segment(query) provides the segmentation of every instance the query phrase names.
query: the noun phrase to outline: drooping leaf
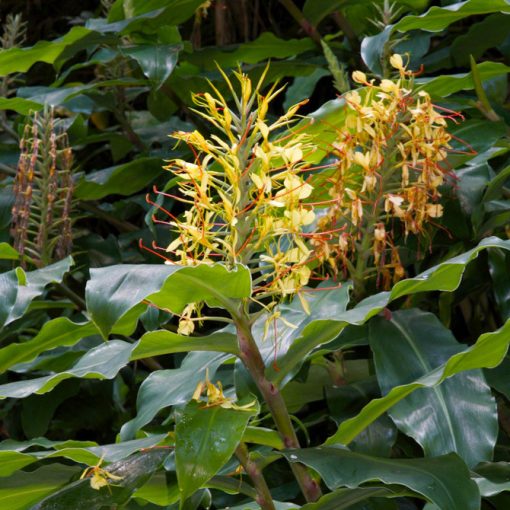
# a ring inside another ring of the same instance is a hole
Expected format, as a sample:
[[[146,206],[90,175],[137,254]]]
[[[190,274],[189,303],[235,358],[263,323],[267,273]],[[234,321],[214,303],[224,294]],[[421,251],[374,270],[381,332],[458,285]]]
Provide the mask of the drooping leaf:
[[[416,440],[424,449],[426,456],[434,457],[454,451],[471,467],[483,461],[491,460],[498,432],[496,403],[480,369],[457,374],[436,387],[417,390],[390,409],[389,414],[399,429]],[[377,316],[370,323],[370,345],[373,351],[378,381],[383,395],[389,392],[393,387],[412,382],[429,373],[463,350],[463,346],[457,342],[452,333],[432,314],[415,309],[395,311],[390,321]],[[466,423],[477,423],[477,427],[466,427]]]
[[[137,45],[137,46],[122,48],[124,54],[128,55],[138,62],[144,74],[156,88],[159,88],[168,78],[176,66],[181,45]]]
[[[249,297],[251,293],[251,280],[249,271],[246,267],[238,266],[232,272],[220,264],[186,267],[175,265],[130,265],[126,264],[95,269],[91,269],[91,277],[86,287],[87,308],[93,321],[106,338],[114,326],[132,307],[145,300],[149,300],[160,308],[166,309],[179,314],[187,304],[200,301],[207,301],[210,306],[221,306],[229,308],[229,300]]]
[[[61,281],[64,274],[68,272],[73,260],[69,257],[44,268],[25,273],[21,268],[0,274],[0,294],[2,298],[0,301],[0,327],[6,325],[22,316],[34,298],[42,294],[45,288],[49,283]]]
[[[251,417],[256,413],[256,409],[248,410],[240,410],[224,408],[219,405],[208,407],[205,403],[192,400],[185,407],[176,426],[176,444],[175,455],[177,476],[182,500],[184,501],[220,470],[233,454],[241,439]]]
[[[160,330],[146,333],[135,346],[132,355],[132,360],[141,359],[149,357],[180,352],[197,351],[208,351],[234,354],[238,354],[238,346],[236,336],[231,333],[225,332],[217,332],[208,336],[198,337],[190,337],[179,335],[167,330]]]
[[[73,377],[82,378],[105,379],[111,379],[115,377],[120,369],[127,365],[129,361],[132,349],[132,344],[118,340],[112,340],[88,351],[70,370],[63,372],[27,380],[23,380],[0,385],[0,399],[7,398],[23,398],[34,393],[41,394],[51,391],[54,387],[62,381]]]
[[[457,256],[427,270],[416,277],[403,280],[397,283],[390,292],[384,292],[368,297],[346,312],[337,314],[335,319],[311,320],[302,331],[295,335],[289,348],[278,361],[278,371],[271,374],[271,379],[278,384],[286,380],[288,374],[298,366],[302,364],[307,355],[315,349],[336,338],[347,324],[359,325],[364,323],[382,310],[392,301],[400,297],[420,292],[437,291],[454,291],[460,283],[466,265],[477,256],[480,251],[489,248],[501,248],[505,250],[510,250],[510,241],[505,241],[495,237],[491,237],[481,241],[478,246],[461,255]],[[484,365],[472,367],[479,368]]]
[[[461,459],[454,454],[445,455],[440,457],[423,459],[383,459],[353,452],[341,448],[319,447],[296,450],[288,450],[283,454],[291,462],[301,462],[315,469],[322,477],[326,485],[332,490],[342,487],[355,488],[368,481],[378,480],[386,484],[396,484],[404,486],[421,495],[427,500],[436,504],[443,510],[477,510],[480,506],[480,496],[477,486],[470,478],[468,469]]]
[[[342,423],[336,433],[326,441],[327,445],[338,443],[347,444],[379,416],[417,389],[422,388],[432,388],[439,385],[446,379],[454,375],[465,371],[483,368],[493,368],[501,363],[508,349],[510,341],[510,321],[508,320],[502,328],[494,332],[481,335],[476,344],[449,358],[447,362],[411,383],[392,388],[388,394],[367,404],[357,416]]]
[[[204,352],[196,352],[188,355],[178,369],[162,370],[151,373],[142,383],[137,396],[137,417],[123,425],[121,432],[121,436],[124,440],[134,437],[136,431],[151,421],[159,411],[167,407],[187,402],[191,397],[197,384],[205,379],[207,372],[212,378],[218,367],[229,357],[223,354]]]
[[[79,468],[57,464],[48,465],[31,472],[19,472],[8,478],[1,480],[0,487],[0,507],[11,510],[26,510],[32,508],[33,503],[34,504],[64,485],[74,476],[79,474]]]
[[[127,163],[93,172],[89,173],[78,183],[75,193],[76,197],[83,200],[96,200],[112,194],[126,195],[130,195],[140,190],[145,187],[151,182],[162,172],[161,159],[152,157],[145,157],[136,159]]]
[[[489,3],[484,0],[468,0],[443,7],[432,6],[428,11],[421,15],[410,15],[403,17],[400,21],[395,24],[395,29],[401,32],[407,32],[411,30],[422,30],[436,32],[443,30],[451,24],[459,20],[469,16],[494,13],[501,12],[506,13],[510,13],[510,4],[505,0],[492,0]]]
[[[156,434],[148,437],[114,444],[100,446],[92,442],[69,441],[59,442],[43,441],[39,439],[25,442],[5,441],[0,444],[0,477],[9,476],[24,467],[43,459],[51,459],[62,458],[69,459],[75,462],[92,466],[96,465],[102,459],[108,462],[116,462],[126,458],[139,451],[157,446],[165,440],[167,434]],[[38,445],[49,449],[46,450],[34,451]]]
[[[136,454],[127,459],[116,462],[106,467],[107,471],[120,479],[110,482],[107,487],[103,487],[98,490],[91,487],[89,477],[72,483],[47,497],[32,508],[32,510],[70,510],[89,510],[95,508],[99,509],[105,506],[118,505],[126,503],[135,490],[145,484],[162,463],[168,455],[168,451],[157,449],[152,449],[145,452]]]
[[[91,323],[75,323],[64,317],[61,317],[45,323],[39,332],[32,340],[22,343],[13,343],[0,349],[0,373],[4,372],[10,367],[19,363],[32,361],[36,356],[45,351],[61,346],[68,346],[72,345],[84,337],[98,333],[96,326]]]

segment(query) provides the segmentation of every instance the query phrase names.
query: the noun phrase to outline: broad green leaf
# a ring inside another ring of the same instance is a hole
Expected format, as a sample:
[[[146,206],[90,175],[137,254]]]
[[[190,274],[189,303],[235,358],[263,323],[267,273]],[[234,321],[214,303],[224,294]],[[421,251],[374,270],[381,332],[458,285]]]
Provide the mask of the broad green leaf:
[[[473,90],[475,86],[472,77],[471,72],[467,73],[462,73],[451,75],[446,75],[430,78],[425,78],[415,81],[419,88],[424,90],[434,97],[445,97],[457,92],[464,90]],[[499,76],[506,76],[510,71],[510,67],[498,62],[485,61],[477,64],[477,68],[482,81],[486,81]]]
[[[433,457],[455,451],[471,467],[483,461],[491,460],[498,433],[498,427],[496,403],[480,369],[461,373],[446,380],[440,385],[415,391],[389,410],[389,414],[399,429],[407,435],[413,437],[423,448],[426,456]],[[459,344],[451,332],[432,314],[415,309],[395,311],[390,321],[378,316],[371,320],[369,329],[370,345],[373,352],[378,382],[383,395],[389,392],[393,387],[409,383],[431,372],[465,347]],[[477,427],[466,427],[466,423],[477,423]]]
[[[205,351],[220,352],[234,354],[239,354],[238,345],[236,335],[226,332],[217,332],[208,336],[198,337],[191,337],[179,335],[167,330],[160,330],[146,333],[137,343],[132,353],[131,360],[141,359],[149,357],[180,352],[197,351]]]
[[[24,48],[13,48],[5,50],[0,53],[0,76],[28,71],[32,65],[38,62],[44,62],[53,65],[65,50],[68,59],[75,52],[88,46],[92,46],[102,41],[103,37],[83,27],[79,26],[73,28],[66,34],[62,37],[53,41],[41,41],[32,47]]]
[[[0,110],[11,110],[16,112],[20,114],[27,115],[32,112],[42,109],[42,105],[37,102],[18,97],[6,98],[2,97],[0,100]]]
[[[479,465],[475,468],[472,476],[479,488],[480,492],[483,497],[490,497],[505,491],[510,491],[510,464],[507,462],[487,462]]]
[[[0,373],[4,372],[10,367],[19,363],[32,361],[36,356],[45,351],[61,346],[69,346],[74,344],[82,338],[98,333],[96,326],[91,323],[75,323],[64,317],[61,317],[45,323],[37,335],[32,339],[23,343],[13,343],[3,348],[0,348]]]
[[[203,0],[163,0],[139,1],[132,2],[125,2],[124,7],[128,6],[128,12],[125,19],[109,23],[103,18],[97,18],[88,20],[85,26],[89,29],[101,33],[112,33],[122,35],[126,35],[133,32],[142,31],[156,31],[159,27],[167,25],[177,25],[185,21],[193,15],[196,10],[203,2]],[[133,5],[139,6],[133,9]]]
[[[169,451],[158,449],[152,449],[145,452],[134,455],[126,459],[111,464],[106,467],[108,472],[121,478],[98,490],[91,487],[89,477],[72,483],[47,497],[30,510],[85,510],[98,509],[114,505],[121,505],[127,502],[135,490],[144,485],[163,462]]]
[[[159,434],[140,439],[113,444],[100,446],[95,443],[75,441],[56,442],[44,441],[40,438],[32,441],[23,442],[7,441],[0,443],[0,477],[9,476],[19,469],[43,459],[66,458],[78,463],[94,466],[102,459],[108,462],[115,462],[123,459],[141,450],[151,448],[163,442],[167,438],[166,434]],[[42,446],[49,450],[33,451],[33,447]],[[28,448],[32,450],[27,453]]]
[[[69,257],[56,263],[41,269],[25,273],[21,268],[0,274],[0,296],[2,296],[0,303],[0,327],[6,325],[22,316],[34,298],[42,294],[46,286],[53,282],[60,282],[69,269],[73,260]]]
[[[487,49],[496,47],[503,43],[510,28],[510,16],[499,13],[484,18],[481,22],[472,24],[467,31],[455,39],[450,48],[450,52],[455,66],[469,66],[469,57],[471,56],[478,61],[483,55]]]
[[[257,412],[253,410],[240,410],[224,408],[218,405],[208,407],[205,403],[192,400],[185,407],[176,426],[176,439],[175,458],[177,475],[182,502],[189,497],[221,469],[233,454],[243,435],[249,420]]]
[[[436,504],[443,510],[478,510],[480,506],[480,496],[476,484],[470,479],[467,467],[454,453],[440,457],[423,459],[383,459],[353,452],[344,449],[329,447],[319,447],[284,451],[285,457],[291,462],[300,462],[316,470],[322,477],[329,489],[333,490],[343,487],[355,488],[366,482],[378,480],[386,484],[396,484],[404,486],[421,495],[429,501]]]
[[[179,369],[159,370],[150,374],[141,385],[137,397],[137,416],[122,426],[121,436],[124,440],[134,437],[135,433],[154,418],[160,410],[170,406],[185,403],[190,399],[198,383],[206,379],[206,373],[213,377],[217,369],[228,357],[223,354],[203,352],[196,352],[188,355],[183,361]]]
[[[230,300],[245,298],[251,296],[251,279],[249,270],[245,267],[238,265],[235,270],[230,271],[224,266],[220,264],[207,265],[203,264],[191,267],[186,267],[175,265],[129,265],[125,264],[90,270],[91,277],[86,287],[87,308],[93,321],[106,338],[120,318],[139,303],[147,299],[159,307],[179,314],[188,303],[206,301],[210,306],[230,308]]]
[[[74,476],[78,475],[80,471],[78,467],[65,466],[58,464],[53,464],[48,466],[44,466],[32,472],[19,472],[6,479],[2,479],[0,485],[0,507],[9,510],[27,510],[33,508],[32,506],[46,496],[64,485]]]
[[[173,474],[162,472],[156,472],[147,483],[135,491],[132,497],[136,500],[152,503],[161,507],[165,507],[178,502],[180,497],[177,480],[173,478]]]
[[[314,146],[314,150],[305,155],[305,160],[311,163],[320,163],[331,151],[331,144],[338,136],[335,129],[344,127],[345,113],[345,101],[342,97],[325,103],[318,109],[309,115],[302,121],[298,123],[294,129],[300,132],[304,133],[310,137],[310,143]]]
[[[42,394],[52,390],[57,384],[66,379],[73,378],[112,379],[117,375],[118,371],[129,363],[132,348],[132,344],[118,340],[113,340],[90,350],[68,371],[28,380],[23,380],[0,385],[0,399],[7,398],[23,398],[33,393]]]
[[[289,347],[278,360],[279,371],[270,373],[271,380],[280,385],[296,367],[301,365],[308,354],[318,347],[335,339],[348,324],[361,325],[385,308],[390,302],[403,296],[420,292],[437,291],[454,291],[460,283],[466,265],[477,256],[480,251],[489,248],[501,248],[505,250],[510,250],[510,241],[492,237],[483,240],[478,246],[461,255],[457,256],[427,270],[416,277],[403,280],[397,283],[390,292],[384,292],[368,297],[349,310],[335,315],[335,319],[325,318],[318,321],[311,317],[304,328],[296,332]],[[472,368],[480,368],[479,365]]]
[[[510,4],[505,0],[492,0],[488,2],[485,0],[468,0],[464,2],[459,2],[443,7],[432,6],[425,14],[417,16],[409,15],[404,17],[394,25],[394,28],[400,32],[407,32],[411,30],[422,30],[434,32],[438,32],[444,29],[454,22],[469,16],[494,13],[501,12],[506,13],[510,13]]]
[[[283,58],[292,57],[315,48],[315,43],[309,38],[283,40],[270,32],[264,32],[257,39],[240,45],[233,50],[225,51],[216,47],[206,48],[194,52],[186,57],[186,61],[194,65],[207,69],[212,70],[216,69],[216,63],[225,68],[234,67],[241,63],[252,64],[272,58]]]
[[[174,19],[172,24],[177,25],[193,16],[198,7],[204,2],[200,0],[131,0],[129,3],[125,1],[124,10],[126,17],[134,17],[139,16],[160,8],[166,8],[172,11]]]
[[[295,78],[291,86],[289,86],[286,92],[283,107],[285,111],[298,102],[309,98],[312,94],[319,80],[325,76],[330,74],[327,69],[317,68],[314,72],[309,75]]]
[[[494,332],[481,335],[474,345],[461,352],[450,357],[447,362],[411,383],[392,388],[387,395],[371,401],[357,416],[342,423],[336,433],[326,441],[326,444],[348,444],[363,430],[379,416],[417,389],[436,387],[449,377],[465,371],[483,368],[493,368],[502,362],[507,351],[510,340],[510,321],[507,321],[502,328]]]
[[[409,491],[392,489],[385,487],[361,487],[363,488],[345,489],[338,489],[321,497],[317,502],[307,504],[301,507],[302,510],[339,510],[360,508],[352,506],[373,498],[394,498],[402,495],[410,495]]]
[[[1,242],[0,245],[0,259],[14,260],[18,260],[19,258],[19,253],[12,246],[5,242]]]
[[[508,399],[510,399],[510,378],[507,376],[510,372],[510,359],[507,355],[504,359],[501,364],[494,368],[489,370],[484,371],[486,379],[490,386],[502,394]]]
[[[123,53],[131,57],[138,62],[145,76],[150,80],[152,84],[158,88],[165,82],[172,72],[177,63],[179,52],[183,46],[180,45],[139,45],[131,47],[122,48]]]
[[[89,173],[78,183],[75,193],[77,198],[84,200],[96,200],[112,194],[117,194],[125,196],[130,195],[144,188],[158,176],[162,172],[161,159],[154,157],[143,157],[124,164]]]

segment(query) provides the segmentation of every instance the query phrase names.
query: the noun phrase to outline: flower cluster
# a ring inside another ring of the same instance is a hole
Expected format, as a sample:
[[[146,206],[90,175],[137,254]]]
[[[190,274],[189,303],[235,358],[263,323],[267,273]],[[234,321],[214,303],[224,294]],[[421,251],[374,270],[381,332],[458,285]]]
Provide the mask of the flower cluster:
[[[383,79],[377,84],[360,71],[353,72],[353,81],[365,87],[345,94],[346,108],[345,128],[338,132],[338,137],[332,148],[337,160],[335,172],[331,180],[330,196],[333,200],[333,205],[319,223],[324,229],[339,224],[346,226],[336,246],[326,245],[331,262],[337,257],[348,274],[357,271],[351,261],[353,257],[366,256],[358,252],[361,246],[370,248],[374,263],[386,286],[401,278],[404,274],[398,250],[393,244],[393,232],[387,229],[388,219],[395,219],[403,225],[404,235],[424,233],[425,224],[441,216],[443,209],[438,201],[440,197],[439,187],[444,183],[448,168],[445,162],[450,146],[451,136],[447,130],[446,118],[455,118],[458,114],[434,106],[428,93],[414,90],[412,72],[408,71],[400,55],[394,54],[389,61],[399,74],[396,80]]]
[[[174,194],[157,192],[185,205],[183,215],[176,216],[167,211],[169,218],[164,222],[174,231],[175,237],[166,249],[169,264],[192,265],[220,261],[231,266],[238,263],[246,264],[253,273],[255,298],[270,296],[275,299],[295,294],[308,283],[311,273],[308,264],[314,256],[307,241],[311,235],[305,231],[316,220],[313,206],[303,202],[312,194],[312,187],[304,176],[309,166],[303,158],[304,153],[311,150],[305,136],[298,133],[287,136],[278,134],[293,122],[302,103],[293,106],[282,116],[271,121],[267,116],[269,104],[281,91],[275,83],[264,96],[260,92],[265,72],[254,89],[248,75],[238,72],[234,74],[240,89],[238,93],[229,77],[223,75],[234,100],[235,108],[231,108],[219,90],[211,84],[213,93],[196,94],[193,99],[197,107],[195,111],[211,125],[213,134],[205,138],[199,131],[172,133],[172,137],[187,144],[193,155],[193,162],[177,159],[171,160],[165,168],[178,177],[178,191]],[[190,305],[181,319],[180,333],[190,334],[193,330],[193,320],[191,316],[196,311],[196,305]]]

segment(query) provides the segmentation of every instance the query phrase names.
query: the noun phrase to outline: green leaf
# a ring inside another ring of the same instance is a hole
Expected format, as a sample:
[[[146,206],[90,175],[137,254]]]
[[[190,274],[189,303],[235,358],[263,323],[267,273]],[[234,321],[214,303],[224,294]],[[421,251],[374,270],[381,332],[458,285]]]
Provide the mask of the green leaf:
[[[75,323],[63,317],[46,322],[36,336],[32,339],[23,343],[13,343],[3,348],[0,348],[0,373],[4,372],[10,367],[19,363],[32,361],[36,356],[45,351],[61,346],[68,346],[73,345],[81,339],[85,337],[98,333],[96,326],[91,323]]]
[[[115,505],[121,505],[127,502],[135,490],[145,484],[151,476],[161,465],[164,460],[168,455],[168,451],[159,449],[153,449],[148,451],[134,455],[127,459],[111,464],[106,468],[108,472],[121,478],[98,490],[91,487],[89,478],[74,482],[47,497],[30,510],[84,510],[97,509]]]
[[[510,16],[498,13],[487,17],[480,22],[472,24],[467,31],[455,39],[450,48],[450,52],[454,63],[456,67],[469,65],[469,59],[471,55],[476,61],[481,58],[487,49],[496,47],[503,43],[510,28]]]
[[[483,461],[491,460],[498,433],[498,427],[496,403],[480,369],[461,373],[444,381],[441,385],[416,391],[391,408],[389,414],[399,429],[407,435],[413,437],[423,448],[426,456],[432,457],[455,451],[471,467]],[[452,333],[432,314],[413,309],[394,312],[390,321],[378,316],[371,320],[369,329],[370,345],[373,351],[378,382],[383,394],[388,393],[393,387],[409,383],[432,372],[437,367],[447,362],[449,358],[463,350],[463,346],[457,342]],[[477,423],[476,427],[466,427],[466,423]]]
[[[80,471],[78,467],[65,466],[57,464],[48,466],[44,466],[32,472],[19,472],[9,478],[1,480],[0,489],[0,507],[9,510],[25,510],[33,508],[32,506],[43,498],[68,482],[71,477],[77,475]]]
[[[20,114],[27,115],[34,111],[38,111],[43,108],[40,103],[33,101],[17,97],[8,98],[0,98],[0,110],[11,110],[16,112]]]
[[[161,507],[165,507],[178,502],[180,496],[177,481],[173,479],[172,474],[163,472],[156,472],[145,485],[135,491],[133,498],[138,501],[139,500],[146,502],[152,503]]]
[[[444,262],[427,270],[416,277],[403,280],[397,283],[390,292],[384,292],[368,297],[351,309],[341,313],[335,313],[335,319],[325,318],[318,320],[313,316],[308,319],[304,328],[296,331],[287,349],[283,349],[284,354],[278,361],[279,371],[270,372],[270,377],[273,382],[280,384],[287,380],[288,376],[294,369],[302,364],[308,354],[318,347],[335,339],[348,324],[361,325],[385,308],[390,302],[403,296],[420,292],[437,291],[454,291],[460,283],[466,265],[477,256],[480,251],[489,248],[501,248],[505,250],[510,250],[510,241],[492,237],[482,240],[478,246],[467,252]],[[328,292],[324,291],[319,294]]]
[[[421,495],[429,501],[436,504],[443,510],[478,510],[480,506],[480,497],[476,484],[470,479],[467,467],[454,453],[440,457],[423,459],[383,459],[353,452],[344,449],[329,447],[317,447],[284,452],[285,457],[291,462],[300,462],[316,470],[322,477],[329,489],[333,490],[343,487],[355,488],[366,482],[378,480],[386,484],[395,484],[402,485]]]
[[[91,277],[86,287],[86,299],[91,318],[106,338],[120,318],[137,304],[145,300],[150,301],[160,308],[167,309],[175,313],[180,313],[188,303],[205,301],[211,306],[229,308],[229,300],[245,298],[251,296],[251,279],[249,270],[245,267],[238,265],[235,270],[230,271],[224,266],[220,264],[207,265],[203,264],[191,267],[186,267],[175,265],[138,265],[120,265],[90,270]]]
[[[394,498],[399,496],[408,495],[408,491],[399,491],[395,489],[391,489],[386,487],[362,487],[364,488],[346,489],[338,489],[321,497],[317,502],[307,504],[301,507],[301,510],[340,510],[356,508],[352,505],[363,502],[371,498]]]
[[[454,93],[464,90],[473,90],[475,87],[471,72],[451,75],[446,75],[430,78],[424,78],[416,81],[418,88],[427,91],[432,97],[446,97]],[[481,81],[486,81],[499,76],[506,76],[510,71],[510,67],[498,62],[486,61],[476,65]]]
[[[199,337],[191,337],[179,335],[167,330],[161,330],[147,333],[138,341],[132,353],[131,359],[134,360],[155,356],[180,352],[197,351],[207,351],[227,353],[237,355],[239,351],[238,346],[237,339],[234,334],[226,332],[217,332],[207,336]]]
[[[192,400],[186,406],[176,425],[176,440],[175,457],[177,474],[182,501],[186,500],[190,496],[220,470],[233,454],[241,439],[251,417],[256,414],[256,410],[238,410],[224,408],[218,405],[207,407],[205,403]]]
[[[0,259],[13,260],[18,260],[19,258],[19,253],[12,246],[5,242],[1,242],[0,245]]]
[[[167,434],[157,434],[145,438],[113,444],[99,446],[95,443],[75,441],[53,442],[40,438],[30,441],[23,442],[7,441],[0,443],[0,476],[5,477],[24,467],[43,459],[50,459],[63,458],[91,466],[95,465],[102,459],[108,462],[116,462],[126,458],[142,449],[149,449],[161,443],[167,438]],[[43,451],[32,451],[35,446],[42,446],[51,449]],[[28,453],[21,453],[28,449],[32,450]]]
[[[507,351],[510,340],[510,321],[507,321],[502,328],[494,332],[481,335],[475,344],[467,349],[449,358],[447,362],[411,383],[392,388],[387,395],[371,401],[357,416],[342,423],[336,433],[326,441],[326,444],[348,444],[367,426],[383,413],[419,388],[432,388],[439,385],[446,379],[464,371],[482,368],[493,368],[502,362]]]
[[[130,195],[144,188],[158,176],[162,172],[161,159],[154,157],[142,157],[130,162],[89,173],[78,183],[75,193],[76,197],[83,200],[96,200],[112,194],[117,194],[125,196]]]
[[[196,386],[199,382],[205,380],[207,372],[212,378],[217,369],[228,357],[222,354],[203,352],[196,352],[188,355],[183,361],[179,369],[159,370],[150,374],[141,385],[137,397],[137,416],[122,426],[120,435],[123,440],[133,437],[137,431],[152,420],[160,410],[173,405],[182,404],[188,401],[192,396]]]
[[[144,74],[156,88],[159,88],[168,78],[176,66],[181,45],[176,44],[172,45],[139,45],[132,47],[126,47],[122,48],[122,52],[137,61],[141,68]]]
[[[252,64],[272,58],[279,58],[281,59],[295,56],[315,48],[315,43],[309,38],[283,40],[270,32],[264,32],[257,39],[240,45],[234,49],[231,48],[227,51],[214,47],[198,50],[186,56],[186,61],[201,68],[212,70],[216,69],[216,63],[225,68],[234,67],[241,63]]]
[[[510,319],[510,278],[508,270],[510,266],[510,253],[506,253],[502,250],[491,250],[489,253],[489,270],[491,275],[493,287],[494,296],[496,300],[502,320],[506,320]]]
[[[490,497],[505,491],[510,491],[510,464],[507,462],[496,462],[492,463],[488,462],[479,465],[474,469],[473,478],[479,488],[480,492],[483,497]]]
[[[92,349],[85,354],[70,370],[56,374],[28,380],[24,380],[0,385],[0,399],[7,398],[23,398],[34,393],[41,394],[51,391],[54,387],[62,381],[73,377],[93,379],[113,379],[121,368],[128,364],[132,349],[132,344],[118,340],[114,340]]]
[[[53,41],[41,41],[32,47],[24,48],[14,48],[3,50],[0,54],[0,76],[28,71],[32,65],[38,62],[44,62],[50,64],[54,64],[57,60],[65,51],[68,58],[75,52],[87,46],[92,46],[102,41],[103,37],[83,27],[79,26],[73,28],[66,34],[62,37]]]
[[[0,327],[6,325],[22,316],[34,298],[42,294],[46,286],[53,282],[59,282],[63,279],[64,274],[68,272],[73,262],[71,256],[56,263],[41,269],[25,273],[26,282],[19,283],[18,273],[16,269],[5,273],[0,274],[0,294],[2,298],[0,301]]]
[[[488,2],[485,0],[469,0],[464,2],[460,2],[444,7],[439,7],[433,6],[424,14],[417,16],[410,15],[404,17],[394,25],[394,28],[400,32],[407,32],[411,30],[421,30],[435,32],[439,32],[455,22],[469,16],[494,13],[501,12],[506,13],[510,13],[510,4],[505,0],[492,0]]]

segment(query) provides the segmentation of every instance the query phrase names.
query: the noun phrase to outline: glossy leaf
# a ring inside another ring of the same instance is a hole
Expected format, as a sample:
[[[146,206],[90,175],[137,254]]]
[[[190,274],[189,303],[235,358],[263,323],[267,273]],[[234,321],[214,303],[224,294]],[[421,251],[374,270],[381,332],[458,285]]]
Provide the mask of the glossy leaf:
[[[160,330],[146,333],[134,347],[131,358],[133,360],[149,357],[180,352],[197,351],[208,351],[235,354],[239,352],[236,336],[231,333],[225,332],[216,332],[209,336],[197,337],[190,337],[179,335],[167,330]]]
[[[48,465],[31,472],[20,472],[8,478],[1,480],[0,487],[0,507],[10,510],[26,510],[32,508],[34,504],[64,485],[74,476],[79,475],[80,469],[76,467],[66,466],[58,464]]]
[[[400,297],[420,292],[435,291],[454,291],[460,283],[466,265],[477,256],[480,251],[489,248],[501,248],[505,250],[510,250],[510,241],[506,241],[493,237],[483,240],[476,248],[433,267],[413,278],[402,280],[395,285],[390,292],[383,292],[369,297],[360,302],[353,308],[342,313],[335,313],[335,319],[309,320],[303,329],[296,332],[291,344],[278,361],[279,371],[271,373],[271,379],[280,385],[292,370],[301,365],[307,355],[315,349],[336,338],[347,324],[359,325],[364,323],[382,310],[392,301]]]
[[[444,381],[441,385],[416,391],[391,408],[388,413],[399,429],[416,440],[423,448],[426,456],[432,457],[455,451],[471,467],[483,461],[491,460],[498,433],[497,411],[495,401],[481,371],[474,370],[458,374]],[[433,314],[413,309],[394,312],[390,321],[377,316],[370,323],[370,345],[373,352],[379,386],[383,395],[389,392],[393,387],[412,382],[430,373],[436,368],[447,362],[449,358],[463,350],[463,346],[457,342],[453,335]],[[477,423],[477,427],[466,427],[466,423]]]
[[[436,504],[443,510],[477,510],[480,506],[480,496],[476,484],[470,479],[468,470],[464,463],[454,454],[445,455],[440,457],[423,459],[383,459],[353,452],[341,448],[325,447],[288,450],[283,454],[291,462],[300,462],[316,470],[321,476],[329,489],[334,490],[343,487],[355,488],[366,482],[378,480],[386,484],[397,484],[407,487],[431,502]]]
[[[179,369],[159,370],[150,374],[143,382],[140,387],[137,398],[137,416],[122,427],[121,432],[121,438],[126,439],[133,437],[137,431],[152,420],[160,410],[170,406],[185,403],[191,398],[197,384],[205,379],[207,372],[212,379],[217,368],[229,357],[223,354],[203,352],[190,353],[183,361]]]
[[[136,46],[123,48],[123,53],[131,57],[138,62],[145,76],[158,88],[166,81],[176,66],[181,45],[140,45]]]
[[[91,323],[75,323],[66,318],[62,317],[45,323],[37,335],[32,339],[26,342],[20,343],[13,343],[0,349],[0,373],[4,372],[10,367],[19,363],[32,361],[36,356],[45,351],[61,346],[69,346],[74,344],[83,338],[98,333],[97,328]]]
[[[510,321],[507,321],[503,327],[497,331],[481,335],[476,344],[449,358],[447,362],[411,383],[392,388],[386,396],[372,400],[357,416],[342,423],[336,433],[326,441],[328,445],[337,443],[348,444],[367,426],[383,413],[419,388],[432,388],[440,384],[446,379],[461,372],[475,369],[496,367],[504,358],[510,342]]]
[[[52,390],[58,384],[63,380],[75,377],[80,378],[107,379],[111,379],[115,377],[120,369],[129,363],[132,348],[132,344],[118,340],[113,340],[90,350],[68,371],[27,380],[23,380],[0,385],[0,399],[7,398],[23,398],[35,393],[42,394]]]
[[[161,159],[157,158],[148,157],[137,159],[128,163],[104,169],[87,174],[78,184],[75,191],[76,197],[85,200],[96,200],[112,194],[129,195],[140,190],[149,184],[162,172]]]
[[[21,268],[0,274],[0,294],[2,298],[0,301],[0,327],[6,325],[22,316],[34,298],[42,294],[46,286],[53,282],[60,282],[69,269],[73,260],[69,257],[45,268],[25,273]]]
[[[71,508],[75,510],[88,510],[113,505],[119,505],[127,502],[135,490],[145,484],[151,476],[161,465],[168,453],[167,451],[159,449],[153,449],[146,452],[136,454],[127,459],[111,464],[106,468],[108,472],[121,478],[98,490],[91,487],[90,479],[86,478],[72,483],[47,497],[32,508],[32,510],[67,510]]]
[[[173,265],[130,265],[126,264],[95,269],[91,269],[91,277],[86,287],[87,308],[93,321],[106,338],[120,318],[137,304],[145,300],[149,300],[161,308],[166,309],[179,314],[187,304],[198,301],[207,301],[210,306],[221,306],[229,308],[229,300],[249,297],[251,293],[251,279],[248,269],[239,265],[236,270],[230,271],[224,266],[219,264],[188,267]]]
[[[176,444],[175,455],[177,476],[183,502],[220,470],[233,454],[243,435],[250,418],[255,414],[255,410],[240,410],[224,408],[218,405],[207,407],[204,403],[191,400],[184,409],[176,426]]]
[[[400,32],[407,32],[411,30],[423,30],[427,31],[438,32],[444,29],[453,23],[468,16],[501,12],[506,13],[510,13],[510,4],[504,0],[492,0],[489,3],[484,0],[468,0],[464,2],[459,2],[443,7],[432,6],[428,11],[421,15],[416,16],[410,15],[403,18],[395,24],[395,28]]]

